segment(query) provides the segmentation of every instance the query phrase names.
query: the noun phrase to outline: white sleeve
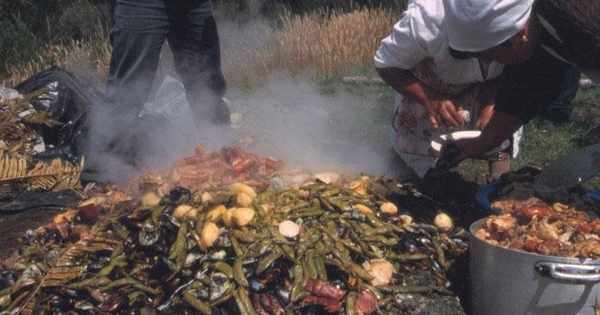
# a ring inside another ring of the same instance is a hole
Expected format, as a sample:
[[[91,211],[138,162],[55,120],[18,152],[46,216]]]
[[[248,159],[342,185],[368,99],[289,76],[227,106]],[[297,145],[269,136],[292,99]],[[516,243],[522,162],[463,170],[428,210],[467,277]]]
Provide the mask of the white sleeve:
[[[379,48],[374,57],[375,67],[380,68],[387,68],[391,67],[405,69],[409,69],[415,66],[426,58],[430,57],[429,48],[435,42],[439,40],[438,36],[441,35],[439,31],[437,20],[438,12],[424,12],[424,7],[416,5],[409,5],[402,18],[399,22],[394,25],[390,35],[383,39]],[[433,11],[437,11],[434,7]]]

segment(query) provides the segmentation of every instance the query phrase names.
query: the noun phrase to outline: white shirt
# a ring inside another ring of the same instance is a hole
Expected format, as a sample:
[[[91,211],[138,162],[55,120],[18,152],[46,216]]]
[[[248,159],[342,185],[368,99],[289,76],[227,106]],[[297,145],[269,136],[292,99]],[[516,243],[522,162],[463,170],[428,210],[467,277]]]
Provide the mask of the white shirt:
[[[383,40],[374,58],[376,68],[398,68],[408,70],[423,62],[432,69],[439,79],[450,84],[464,84],[489,80],[501,74],[504,65],[494,62],[490,63],[487,74],[482,73],[477,59],[473,58],[465,60],[459,60],[452,57],[449,52],[448,38],[444,28],[444,11],[443,0],[412,0],[408,5],[400,21],[394,26],[390,35]]]

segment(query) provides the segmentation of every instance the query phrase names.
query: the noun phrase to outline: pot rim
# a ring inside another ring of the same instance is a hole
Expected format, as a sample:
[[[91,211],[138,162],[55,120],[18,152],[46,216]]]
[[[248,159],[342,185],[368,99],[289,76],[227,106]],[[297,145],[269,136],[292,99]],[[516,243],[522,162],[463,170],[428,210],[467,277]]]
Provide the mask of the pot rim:
[[[491,214],[499,214],[502,212],[498,209],[492,207],[492,200],[496,193],[502,189],[509,183],[503,180],[499,180],[486,185],[481,186],[476,193],[476,199],[479,204],[487,210]],[[600,205],[600,191],[590,189],[586,189],[587,195],[593,200]]]

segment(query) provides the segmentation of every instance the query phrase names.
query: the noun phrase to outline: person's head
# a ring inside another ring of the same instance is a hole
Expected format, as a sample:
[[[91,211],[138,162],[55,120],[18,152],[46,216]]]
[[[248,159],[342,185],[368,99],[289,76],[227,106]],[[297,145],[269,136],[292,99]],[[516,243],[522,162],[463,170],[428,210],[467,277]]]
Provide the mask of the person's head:
[[[528,22],[534,0],[444,0],[445,10],[445,24],[451,55],[458,59],[464,59],[477,57],[485,61],[494,61],[506,64],[520,62],[530,58],[532,51],[532,47],[528,41]]]

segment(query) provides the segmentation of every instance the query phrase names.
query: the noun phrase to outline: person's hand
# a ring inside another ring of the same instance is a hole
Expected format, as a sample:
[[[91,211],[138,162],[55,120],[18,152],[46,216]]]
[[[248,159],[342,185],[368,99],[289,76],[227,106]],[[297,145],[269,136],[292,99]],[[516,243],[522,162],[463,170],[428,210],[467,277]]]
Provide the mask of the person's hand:
[[[494,105],[488,105],[483,108],[480,113],[475,123],[474,128],[482,131],[489,122],[493,114],[494,110]]]
[[[468,138],[456,140],[452,142],[456,149],[458,153],[454,155],[453,159],[450,159],[449,164],[453,167],[459,164],[463,161],[467,159],[476,159],[481,158],[488,148],[488,144],[482,141],[480,137],[474,138]]]
[[[468,158],[471,158],[479,154],[480,148],[477,148],[480,142],[477,138],[471,138],[469,139],[463,139],[450,141],[446,141],[441,148],[440,155],[432,172],[434,177],[442,174],[453,168],[459,164],[464,160]]]
[[[491,118],[479,137],[466,139],[461,139],[446,143],[442,146],[441,153],[441,158],[443,158],[445,150],[447,150],[446,146],[452,146],[452,151],[459,151],[451,156],[446,163],[449,168],[455,167],[467,158],[482,158],[485,153],[500,145],[504,141],[510,138],[515,131],[522,125],[522,121],[518,118],[508,114],[495,111]]]
[[[452,100],[446,99],[442,99],[438,100],[433,100],[428,103],[424,105],[427,113],[426,113],[428,121],[434,128],[438,128],[443,126],[456,128],[464,126],[465,124],[464,118],[458,113],[458,107]]]

